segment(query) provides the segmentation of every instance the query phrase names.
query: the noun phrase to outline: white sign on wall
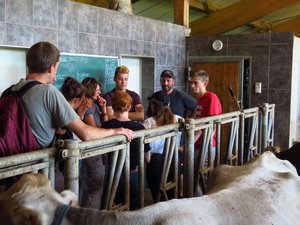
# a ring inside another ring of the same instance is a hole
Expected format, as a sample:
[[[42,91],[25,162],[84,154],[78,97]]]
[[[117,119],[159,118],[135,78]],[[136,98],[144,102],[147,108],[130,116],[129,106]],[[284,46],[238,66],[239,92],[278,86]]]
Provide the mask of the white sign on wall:
[[[0,94],[2,94],[5,89],[6,89],[13,84],[17,83],[21,78],[25,78],[26,76],[26,50],[24,49],[2,48],[0,48]]]
[[[141,95],[141,75],[140,77],[141,72],[140,59],[138,58],[126,57],[122,57],[121,60],[121,65],[127,66],[129,69],[129,77],[127,89],[134,91],[139,94],[140,97]]]

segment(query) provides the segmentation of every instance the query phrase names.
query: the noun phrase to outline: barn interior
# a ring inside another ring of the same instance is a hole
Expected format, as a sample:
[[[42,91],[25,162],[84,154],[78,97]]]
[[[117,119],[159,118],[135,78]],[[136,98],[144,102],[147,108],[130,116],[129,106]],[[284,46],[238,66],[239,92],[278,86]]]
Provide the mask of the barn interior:
[[[208,89],[219,95],[225,114],[255,107],[262,109],[265,103],[275,104],[274,133],[269,143],[287,149],[300,140],[300,109],[299,105],[300,67],[300,42],[299,38],[300,3],[296,0],[283,1],[273,0],[262,1],[256,0],[216,0],[212,1],[192,0],[131,0],[132,13],[123,13],[110,9],[109,0],[22,0],[0,0],[0,72],[5,75],[0,77],[0,94],[9,86],[26,75],[25,54],[30,46],[39,41],[48,41],[58,46],[62,54],[97,56],[109,59],[112,66],[116,63],[130,65],[134,82],[129,87],[141,95],[143,105],[148,105],[148,97],[154,92],[160,90],[160,72],[165,69],[171,69],[176,75],[176,88],[189,93],[188,81],[189,71],[202,67],[212,75]],[[232,97],[229,87],[233,90],[236,98]],[[250,130],[244,137],[250,137]],[[111,87],[108,80],[107,89]]]

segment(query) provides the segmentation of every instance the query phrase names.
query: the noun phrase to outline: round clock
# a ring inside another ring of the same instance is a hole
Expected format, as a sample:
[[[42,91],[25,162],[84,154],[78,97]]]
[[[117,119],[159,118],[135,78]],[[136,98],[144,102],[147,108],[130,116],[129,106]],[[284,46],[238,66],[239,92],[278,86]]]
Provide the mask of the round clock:
[[[212,44],[212,48],[217,51],[220,51],[223,47],[223,42],[220,40],[215,40]]]

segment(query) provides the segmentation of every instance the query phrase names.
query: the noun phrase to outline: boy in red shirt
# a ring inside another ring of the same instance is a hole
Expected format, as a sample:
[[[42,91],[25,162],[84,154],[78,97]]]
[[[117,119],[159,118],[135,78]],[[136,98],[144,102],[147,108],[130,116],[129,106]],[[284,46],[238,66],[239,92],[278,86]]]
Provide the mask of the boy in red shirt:
[[[209,76],[207,72],[203,70],[199,70],[191,73],[190,78],[189,80],[191,89],[193,93],[193,95],[197,100],[197,104],[195,112],[195,118],[199,118],[222,114],[222,107],[219,99],[215,93],[206,90],[209,80]],[[197,132],[195,132],[195,150],[199,150],[201,146],[201,131]],[[212,141],[212,147],[216,147],[216,136],[214,133]]]
[[[207,72],[203,70],[199,70],[191,73],[189,81],[192,92],[197,101],[197,105],[194,114],[194,119],[205,117],[221,114],[222,110],[221,104],[217,95],[212,92],[206,90],[209,80],[209,76]],[[195,150],[194,154],[195,160],[195,196],[201,196],[199,188],[198,177],[198,172],[200,168],[204,165],[209,165],[208,160],[208,156],[207,152],[202,154],[202,148],[203,138],[201,130],[195,131],[195,146],[194,144]],[[212,146],[208,148],[208,152],[211,148],[211,153],[212,161],[214,161],[216,152],[216,135],[214,130],[211,142]],[[201,167],[200,162],[201,158],[205,160],[204,164]],[[200,155],[205,154],[204,157]]]

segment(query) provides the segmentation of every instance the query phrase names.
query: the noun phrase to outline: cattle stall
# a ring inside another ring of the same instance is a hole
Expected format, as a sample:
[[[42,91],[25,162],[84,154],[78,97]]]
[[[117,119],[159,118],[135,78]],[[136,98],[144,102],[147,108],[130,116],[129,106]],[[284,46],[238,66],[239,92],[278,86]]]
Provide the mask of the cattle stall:
[[[165,140],[162,164],[162,173],[160,179],[160,199],[177,198],[179,190],[178,161],[178,148],[176,140],[177,135],[181,132],[184,136],[183,189],[184,197],[194,197],[198,185],[204,194],[206,191],[206,185],[210,172],[217,166],[221,164],[241,165],[257,154],[261,154],[266,146],[273,145],[274,139],[274,120],[275,104],[265,104],[261,106],[199,119],[187,119],[178,123],[135,132],[135,137],[139,142],[140,147],[139,152],[140,157],[138,170],[139,184],[139,208],[144,207],[145,195],[145,177],[144,144],[161,139]],[[13,156],[9,156],[0,158],[0,180],[30,172],[41,172],[49,177],[54,188],[55,180],[55,164],[58,160],[62,160],[64,164],[64,186],[77,194],[79,193],[79,171],[80,161],[86,158],[107,154],[112,155],[108,170],[106,182],[106,191],[103,195],[104,209],[113,210],[129,210],[129,180],[130,174],[129,163],[129,154],[130,142],[127,142],[125,136],[119,135],[95,140],[81,142],[72,139],[57,143],[56,147],[38,150]],[[201,130],[203,135],[203,142],[201,152],[196,160],[194,153],[194,134],[196,130]],[[113,202],[121,176],[124,176],[125,184],[124,201],[118,205]],[[214,132],[216,133],[217,146],[214,161],[211,152],[211,138]]]

